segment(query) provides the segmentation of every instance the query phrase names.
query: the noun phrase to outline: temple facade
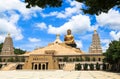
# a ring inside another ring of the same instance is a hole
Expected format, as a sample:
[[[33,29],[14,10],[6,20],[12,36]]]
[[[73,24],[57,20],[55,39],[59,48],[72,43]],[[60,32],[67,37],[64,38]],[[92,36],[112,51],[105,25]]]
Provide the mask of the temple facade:
[[[23,62],[21,62],[14,64],[15,69],[17,68],[31,70],[56,70],[60,69],[67,70],[75,70],[77,64],[81,64],[82,66],[83,69],[85,64],[91,64],[91,63],[95,65],[97,63],[99,63],[101,67],[103,63],[102,61],[104,58],[101,47],[100,42],[99,36],[97,32],[98,31],[94,31],[93,37],[92,39],[92,43],[89,49],[90,49],[89,53],[87,53],[83,52],[80,48],[76,48],[76,44],[74,38],[70,29],[68,29],[63,42],[60,39],[60,34],[57,34],[54,42],[47,44],[49,45],[41,48],[38,48],[30,52],[27,52],[24,54],[16,56],[20,59],[23,58],[26,60]],[[8,37],[5,38],[5,42],[4,42],[2,51],[0,57],[1,57],[3,61],[4,59],[6,63],[10,63],[7,60],[12,57],[14,58],[15,57],[14,54],[13,46],[11,38],[9,34]],[[5,58],[4,55],[8,55],[6,54],[10,55]]]

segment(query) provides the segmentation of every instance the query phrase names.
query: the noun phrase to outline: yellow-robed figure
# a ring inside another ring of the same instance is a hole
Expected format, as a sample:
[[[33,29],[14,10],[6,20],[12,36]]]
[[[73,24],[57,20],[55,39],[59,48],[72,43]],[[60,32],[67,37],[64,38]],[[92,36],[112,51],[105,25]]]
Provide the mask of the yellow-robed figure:
[[[72,47],[76,47],[76,44],[74,40],[74,36],[71,34],[71,30],[69,28],[67,31],[67,35],[65,35],[64,40],[65,44],[66,44]]]

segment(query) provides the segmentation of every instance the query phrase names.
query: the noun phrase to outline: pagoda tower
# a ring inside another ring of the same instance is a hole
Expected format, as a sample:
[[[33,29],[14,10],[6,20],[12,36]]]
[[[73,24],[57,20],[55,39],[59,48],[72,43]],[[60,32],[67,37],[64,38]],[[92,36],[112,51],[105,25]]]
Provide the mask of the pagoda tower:
[[[92,43],[90,47],[89,48],[89,53],[102,53],[102,47],[101,49],[100,39],[98,34],[96,30],[94,30],[94,33],[92,37]]]
[[[11,37],[9,33],[8,35],[5,39],[3,45],[1,53],[1,55],[10,55],[8,56],[13,55],[14,55],[14,51],[13,42]]]

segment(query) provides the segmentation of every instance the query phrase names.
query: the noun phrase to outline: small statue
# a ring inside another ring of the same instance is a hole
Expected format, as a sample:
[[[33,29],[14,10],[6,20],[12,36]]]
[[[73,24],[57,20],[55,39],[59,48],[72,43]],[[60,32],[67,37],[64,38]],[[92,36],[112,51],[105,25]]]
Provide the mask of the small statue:
[[[65,35],[64,40],[65,44],[70,45],[68,46],[76,47],[76,44],[74,40],[74,36],[71,34],[71,30],[69,28],[67,31],[67,35]]]

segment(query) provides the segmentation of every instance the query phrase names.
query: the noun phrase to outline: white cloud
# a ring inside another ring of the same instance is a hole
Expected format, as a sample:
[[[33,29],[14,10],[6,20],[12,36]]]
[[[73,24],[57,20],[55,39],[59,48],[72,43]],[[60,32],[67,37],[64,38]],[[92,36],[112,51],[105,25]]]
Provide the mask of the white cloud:
[[[21,16],[25,17],[22,19],[28,19],[32,16],[30,15],[35,16],[36,16],[36,12],[39,11],[43,10],[41,9],[37,7],[36,7],[29,9],[26,8],[26,4],[23,2],[19,0],[0,0],[0,33],[1,31],[0,37],[0,39],[1,37],[0,42],[3,42],[4,38],[6,37],[7,33],[11,33],[11,35],[14,39],[15,37],[15,40],[19,40],[23,39],[22,30],[17,24],[17,23]]]
[[[47,29],[47,25],[43,22],[41,23],[37,23],[36,22],[35,27],[37,27],[42,30]]]
[[[47,46],[50,41],[43,41],[39,39],[41,41],[37,42],[32,42],[28,41],[23,43],[24,44],[20,44],[16,47],[27,50],[28,51],[33,51],[34,49]]]
[[[70,17],[74,14],[79,14],[81,12],[80,8],[82,8],[82,3],[76,1],[68,0],[68,3],[70,3],[70,7],[65,8],[65,10],[60,12],[57,11],[51,12],[48,14],[41,13],[42,16],[45,17],[52,16],[56,16],[58,18],[65,18]]]
[[[4,41],[5,37],[5,36],[1,31],[0,33],[0,43]]]
[[[30,43],[26,43],[18,46],[18,48],[20,48],[28,51],[32,51],[37,48],[41,47],[43,47],[39,45],[41,45],[41,41],[40,43],[36,42],[28,42]]]
[[[3,12],[8,11],[6,12],[13,11],[17,11],[22,15],[24,16],[24,19],[27,19],[31,17],[31,15],[34,16],[36,16],[36,11],[40,11],[43,9],[36,7],[35,7],[28,9],[26,8],[26,4],[23,2],[19,0],[0,0],[0,12]]]
[[[105,28],[105,25],[107,29],[108,28],[115,30],[120,30],[120,15],[119,11],[116,11],[111,9],[111,11],[110,9],[108,13],[103,13],[98,16],[96,16],[97,21],[100,26],[103,27],[104,26]]]
[[[23,2],[19,0],[0,0],[0,14],[1,12],[0,17],[0,32],[3,34],[0,34],[0,38],[3,38],[1,39],[0,40],[0,42],[3,42],[4,38],[6,37],[7,33],[11,33],[11,35],[14,39],[15,37],[15,40],[19,40],[23,39],[23,36],[21,32],[22,32],[21,28],[17,25],[17,23],[21,16],[25,17],[24,18],[24,19],[28,19],[32,16],[30,15],[35,16],[36,16],[36,12],[39,11],[43,10],[41,9],[37,7],[36,7],[29,9],[26,8],[26,4]]]
[[[101,39],[102,49],[104,53],[108,48],[109,46],[110,41],[111,43],[110,39]]]
[[[62,26],[58,27],[54,27],[51,25],[48,26],[48,33],[53,34],[65,34],[67,29],[72,29],[72,32],[75,33],[79,33],[84,32],[90,29],[91,25],[90,27],[90,18],[88,16],[79,14],[80,15],[72,16],[71,20],[70,18],[69,21],[63,24]]]
[[[75,41],[77,45],[77,48],[82,48],[83,47],[82,42],[81,40],[77,40]]]
[[[110,35],[113,39],[114,40],[119,40],[120,38],[120,31],[116,32],[117,31],[112,31],[111,30]]]
[[[7,34],[7,33],[11,33],[11,36],[15,38],[15,40],[19,40],[23,39],[23,36],[21,32],[22,31],[16,24],[16,23],[18,20],[19,16],[16,14],[12,15],[10,16],[12,17],[5,19],[7,18],[3,19],[5,18],[0,18],[0,32],[2,33],[1,36],[0,34],[1,38],[5,38]],[[2,41],[4,40],[0,39],[1,42],[4,42]],[[4,33],[4,34],[3,35],[3,33]]]
[[[101,39],[101,43],[105,44],[106,43],[110,43],[110,39]]]
[[[79,36],[79,39],[83,40],[91,41],[92,40],[92,34],[90,32],[89,34],[85,34],[81,36]],[[91,39],[90,39],[90,38],[91,38]],[[89,40],[88,40],[88,39],[89,39]]]
[[[35,38],[29,38],[27,39],[31,42],[40,42],[42,40]]]

